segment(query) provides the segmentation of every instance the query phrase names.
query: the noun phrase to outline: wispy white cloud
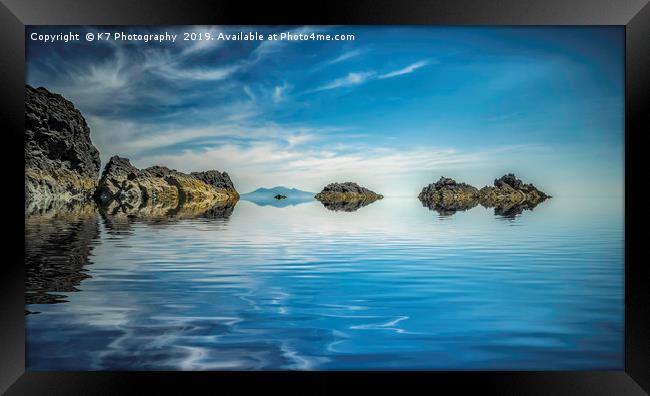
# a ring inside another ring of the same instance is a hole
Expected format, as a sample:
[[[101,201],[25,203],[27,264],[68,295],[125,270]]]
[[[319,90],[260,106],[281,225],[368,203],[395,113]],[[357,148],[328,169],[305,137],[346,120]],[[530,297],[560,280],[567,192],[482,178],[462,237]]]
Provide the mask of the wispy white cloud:
[[[373,72],[353,72],[344,77],[339,78],[318,87],[310,92],[314,92],[339,88],[352,86],[361,84],[372,78],[376,74]]]
[[[362,51],[357,49],[355,50],[348,51],[343,53],[337,57],[326,62],[324,63],[327,65],[331,65],[339,63],[358,56],[362,53]]]
[[[391,78],[411,73],[418,69],[427,65],[431,62],[427,61],[420,61],[409,65],[401,69],[390,72],[383,74],[377,76],[378,79],[384,79]]]
[[[179,68],[169,64],[158,68],[155,72],[167,78],[181,80],[194,80],[213,81],[226,79],[240,68],[237,66],[232,66],[216,68],[196,69]]]
[[[142,53],[144,60],[141,65],[142,70],[156,74],[160,78],[175,80],[222,80],[230,76],[242,66],[237,64],[209,67],[196,68],[183,64],[186,55],[182,53],[178,54],[167,51],[155,51],[149,50]]]
[[[403,68],[385,73],[379,74],[375,71],[352,72],[343,77],[335,79],[312,90],[306,93],[312,93],[322,91],[359,85],[369,81],[392,78],[411,73],[431,63],[425,60],[413,63]]]
[[[220,145],[233,141],[255,144],[267,142],[283,147],[293,148],[319,139],[321,134],[340,133],[342,128],[322,127],[318,128],[296,125],[280,125],[275,123],[255,121],[259,118],[259,108],[252,102],[245,103],[234,103],[230,106],[220,107],[214,114],[219,121],[207,124],[201,123],[195,126],[182,127],[176,124],[170,124],[163,127],[157,122],[146,123],[92,116],[86,117],[92,131],[93,142],[100,150],[104,162],[111,156],[116,154],[137,160],[148,153],[198,142],[206,146]]]
[[[308,142],[314,141],[318,139],[318,135],[311,133],[303,133],[299,134],[291,135],[285,139],[288,145],[289,148],[294,147],[305,143]]]
[[[244,85],[243,88],[244,93],[248,96],[251,101],[255,101],[257,100],[257,96],[256,95],[253,91],[249,85]]]
[[[300,43],[300,41],[278,40],[264,40],[253,50],[249,59],[252,64],[260,61],[271,55],[283,50],[286,46]],[[288,31],[291,35],[307,34],[327,31],[328,27],[318,26],[314,27],[310,26],[300,26],[302,27],[295,28]]]
[[[216,38],[222,30],[220,28],[212,26],[194,26],[186,32],[197,35],[196,37],[201,39],[190,41],[190,45],[183,48],[182,55],[190,55],[207,52],[216,48],[220,45],[221,41],[216,40]],[[214,39],[208,40],[207,37],[207,33]],[[177,38],[182,40],[182,37]]]
[[[292,87],[289,84],[285,83],[284,84],[274,87],[272,95],[272,99],[274,103],[278,103],[286,99],[286,95],[287,91]]]

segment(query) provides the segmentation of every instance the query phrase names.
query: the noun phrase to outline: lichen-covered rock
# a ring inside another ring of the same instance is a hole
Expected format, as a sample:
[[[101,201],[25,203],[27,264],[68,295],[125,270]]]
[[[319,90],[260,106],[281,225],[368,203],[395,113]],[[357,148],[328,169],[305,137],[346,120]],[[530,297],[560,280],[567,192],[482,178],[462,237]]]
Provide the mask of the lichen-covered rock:
[[[229,176],[227,172],[221,172],[214,170],[208,170],[210,171],[198,172],[193,172],[189,175],[204,182],[207,184],[212,186],[217,189],[222,190],[228,191],[230,195],[239,197],[238,193],[235,189],[234,185]]]
[[[372,202],[383,198],[383,195],[374,192],[353,182],[347,182],[343,183],[332,183],[325,186],[321,192],[315,195],[315,199],[316,199],[322,202],[334,202],[357,201],[368,201]]]
[[[196,176],[187,174],[161,166],[154,166],[141,170],[132,165],[128,159],[113,155],[107,164],[102,174],[95,196],[98,203],[109,213],[114,214],[121,211],[130,214],[144,214],[165,213],[170,210],[180,210],[181,206],[185,211],[195,212],[212,207],[216,202],[237,200],[239,196],[228,176],[217,171],[197,172]]]
[[[449,215],[453,214],[457,211],[462,211],[473,208],[478,204],[479,196],[479,189],[465,183],[459,183],[450,178],[442,177],[438,181],[423,188],[418,197],[424,206],[443,215]]]
[[[84,118],[71,102],[59,95],[51,92],[44,88],[36,88],[26,85],[25,108],[25,202],[26,212],[40,211],[44,208],[81,203],[90,201],[97,185],[100,163],[99,153],[92,143],[90,137],[90,131]]]
[[[552,197],[539,190],[532,184],[527,184],[517,178],[514,174],[510,173],[505,175],[498,179],[495,179],[493,186],[486,186],[479,190],[479,195],[480,203],[484,206],[488,207],[511,206],[514,204],[532,203],[537,204]]]

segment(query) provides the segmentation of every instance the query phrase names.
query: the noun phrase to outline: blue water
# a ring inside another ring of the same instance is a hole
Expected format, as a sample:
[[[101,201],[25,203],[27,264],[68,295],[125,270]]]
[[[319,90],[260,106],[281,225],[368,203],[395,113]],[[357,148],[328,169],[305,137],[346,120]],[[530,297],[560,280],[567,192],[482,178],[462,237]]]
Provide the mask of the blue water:
[[[82,221],[43,219],[27,223],[27,256],[57,268],[58,276],[39,271],[41,289],[67,290],[47,294],[56,301],[26,306],[27,366],[28,370],[377,370],[568,370],[623,369],[624,354],[623,280],[624,264],[623,208],[622,201],[554,198],[514,218],[502,218],[481,206],[445,217],[423,207],[417,199],[389,197],[353,212],[332,212],[315,201],[284,207],[262,206],[241,200],[228,218],[193,218],[164,221],[131,220],[113,221],[92,213]],[[72,285],[60,285],[63,278]]]

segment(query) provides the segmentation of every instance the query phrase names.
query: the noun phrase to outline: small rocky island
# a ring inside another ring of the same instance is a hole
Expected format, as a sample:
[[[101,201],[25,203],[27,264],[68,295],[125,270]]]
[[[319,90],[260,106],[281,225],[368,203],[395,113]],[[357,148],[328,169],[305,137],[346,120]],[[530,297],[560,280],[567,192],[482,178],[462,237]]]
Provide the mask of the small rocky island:
[[[463,211],[475,207],[479,202],[479,189],[465,183],[459,183],[450,178],[442,177],[438,181],[423,188],[418,197],[424,206],[437,212],[442,215],[451,215],[458,211]]]
[[[44,88],[36,88],[26,85],[25,174],[25,214],[55,210],[67,210],[80,205],[97,204],[104,213],[152,216],[181,213],[190,216],[203,213],[230,213],[239,196],[228,174],[214,170],[187,174],[162,166],[155,166],[140,170],[131,164],[128,159],[117,156],[111,157],[99,179],[100,159],[99,152],[91,141],[89,128],[84,118],[70,101]]]
[[[383,198],[383,195],[377,193],[353,182],[346,182],[344,183],[332,183],[325,186],[321,192],[315,195],[315,199],[319,201],[328,209],[336,211],[355,211],[376,201]]]
[[[286,199],[287,197],[286,195],[278,194],[277,194],[273,197],[278,200]]]
[[[526,210],[531,210],[544,201],[552,197],[541,191],[532,184],[527,184],[517,178],[514,174],[510,173],[494,180],[493,186],[485,186],[479,190],[479,196],[481,205],[488,208],[494,208],[495,215],[512,218]]]
[[[465,183],[460,183],[450,178],[442,177],[438,181],[423,188],[418,197],[424,206],[443,215],[451,215],[459,211],[470,209],[480,204],[487,208],[494,208],[496,216],[512,217],[526,210],[531,210],[540,203],[551,197],[531,184],[527,184],[516,178],[515,174],[509,173],[495,180],[492,186],[486,186],[480,189]]]

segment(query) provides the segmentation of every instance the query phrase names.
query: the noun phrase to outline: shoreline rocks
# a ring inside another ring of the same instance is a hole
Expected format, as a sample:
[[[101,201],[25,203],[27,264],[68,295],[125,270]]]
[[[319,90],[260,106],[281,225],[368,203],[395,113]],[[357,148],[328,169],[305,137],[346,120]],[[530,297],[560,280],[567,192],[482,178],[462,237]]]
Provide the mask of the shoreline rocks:
[[[479,189],[465,183],[459,183],[450,178],[442,177],[437,182],[429,184],[423,188],[418,197],[422,204],[426,207],[437,212],[442,215],[451,215],[458,211],[462,211],[470,209],[478,205],[479,201]]]
[[[186,211],[195,212],[212,207],[218,202],[231,201],[236,201],[240,198],[228,174],[213,170],[204,172],[195,172],[187,174],[162,166],[155,166],[147,168],[141,170],[132,165],[128,159],[113,155],[107,164],[102,174],[95,196],[97,203],[110,212],[114,213],[120,210],[127,213],[134,212],[160,212],[172,209],[178,211],[181,207]]]
[[[58,211],[74,212],[75,206],[96,204],[109,213],[120,211],[131,214],[158,215],[169,212],[195,214],[213,210],[214,215],[230,212],[234,205],[216,205],[225,202],[236,202],[240,197],[228,174],[214,170],[186,174],[163,166],[155,166],[140,170],[134,166],[125,158],[114,156],[108,161],[99,179],[100,163],[99,152],[90,140],[90,130],[83,116],[73,103],[58,94],[53,93],[42,87],[36,89],[26,84],[25,143],[25,215]]]
[[[96,187],[100,164],[99,152],[90,139],[90,130],[83,116],[70,101],[41,87],[36,88],[26,85],[25,96],[25,207],[26,213],[59,207],[63,208],[67,206],[91,201]]]

